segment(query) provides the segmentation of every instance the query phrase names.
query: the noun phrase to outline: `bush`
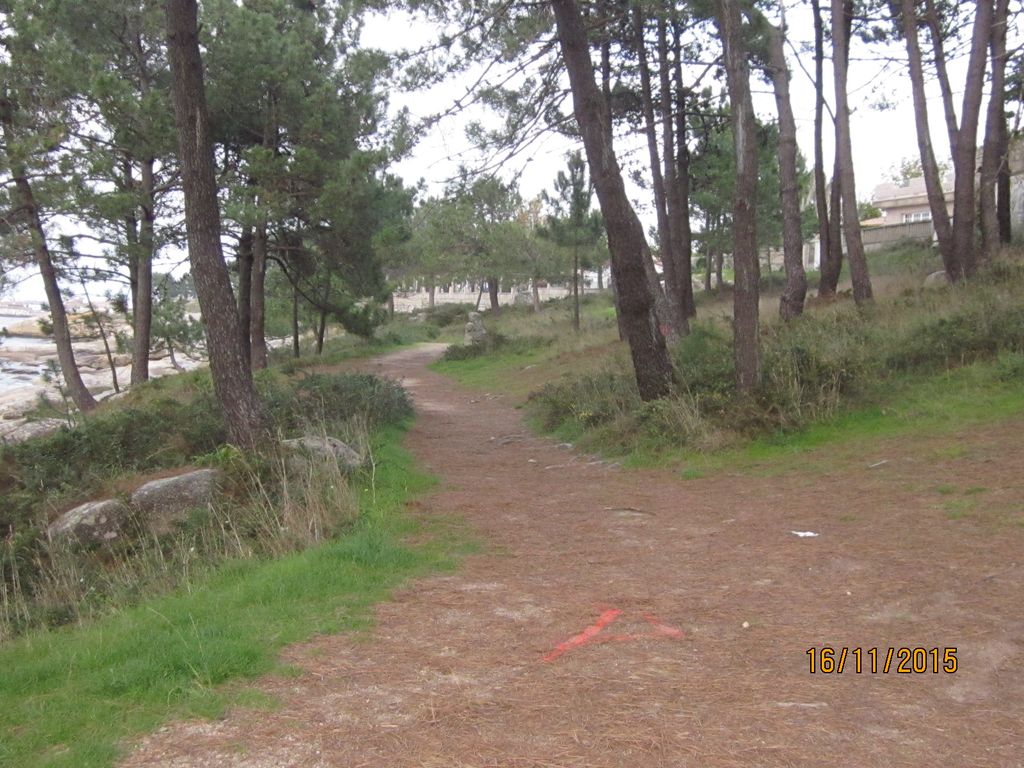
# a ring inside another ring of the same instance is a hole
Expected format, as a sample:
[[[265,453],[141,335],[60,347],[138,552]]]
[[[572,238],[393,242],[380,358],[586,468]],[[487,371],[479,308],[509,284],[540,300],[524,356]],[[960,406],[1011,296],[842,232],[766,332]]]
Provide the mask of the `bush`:
[[[542,336],[518,336],[510,337],[494,332],[489,332],[484,343],[464,345],[450,345],[446,350],[442,359],[446,361],[463,361],[496,354],[527,354],[543,348],[553,343],[553,338]]]
[[[471,304],[463,304],[439,304],[432,308],[425,310],[426,322],[441,328],[467,323],[468,313],[475,310],[475,306]]]
[[[889,346],[885,361],[887,367],[894,370],[943,367],[966,364],[1002,351],[1024,352],[1024,304],[1005,296],[986,295],[955,309],[945,316],[926,316],[910,326]]]
[[[995,374],[999,380],[1019,383],[1024,377],[1024,262],[997,261],[968,284],[944,290],[915,288],[898,298],[861,309],[841,300],[786,323],[769,322],[762,325],[762,382],[752,396],[739,396],[734,389],[731,333],[726,322],[698,321],[674,351],[678,385],[677,394],[653,403],[640,403],[627,373],[584,374],[546,386],[532,396],[531,406],[545,429],[574,428],[589,442],[616,449],[637,438],[650,438],[644,449],[666,446],[714,447],[746,437],[799,428],[834,415],[848,402],[901,372],[936,371],[996,357]],[[887,260],[889,271],[928,271],[936,258],[929,249],[902,245],[878,256]]]
[[[339,520],[331,511],[339,505],[325,500],[326,488],[341,502],[348,492],[335,482],[340,475],[336,466],[325,480],[329,462],[306,477],[288,479],[279,456],[245,454],[227,445],[223,420],[207,379],[199,377],[177,391],[180,400],[164,396],[146,401],[144,393],[168,391],[169,384],[136,390],[131,405],[105,408],[84,417],[80,425],[20,443],[0,446],[0,490],[5,502],[0,508],[0,637],[16,626],[73,618],[95,608],[77,601],[94,601],[100,606],[113,589],[123,596],[144,591],[148,582],[175,580],[167,568],[187,567],[193,552],[197,557],[242,555],[309,539],[298,522],[306,509],[315,538],[334,530]],[[43,530],[52,514],[89,499],[113,494],[118,477],[194,464],[215,465],[227,471],[229,488],[221,508],[196,518],[168,542],[128,538],[94,553],[67,552],[46,542]],[[401,423],[413,414],[409,396],[399,384],[367,374],[328,375],[314,374],[292,382],[273,369],[255,377],[276,431],[285,436],[314,431],[362,441],[371,430]],[[288,520],[279,521],[274,510],[280,507]]]
[[[539,417],[544,428],[551,430],[570,423],[586,428],[609,423],[624,415],[633,414],[641,403],[633,377],[620,372],[604,371],[575,377],[566,381],[548,384],[530,397],[535,412]]]
[[[833,414],[839,405],[841,396],[851,391],[855,384],[868,376],[872,366],[870,351],[872,343],[869,326],[864,317],[854,309],[814,317],[804,316],[782,326],[774,326],[765,337],[763,349],[763,377],[758,397],[766,413],[781,427],[795,426]]]

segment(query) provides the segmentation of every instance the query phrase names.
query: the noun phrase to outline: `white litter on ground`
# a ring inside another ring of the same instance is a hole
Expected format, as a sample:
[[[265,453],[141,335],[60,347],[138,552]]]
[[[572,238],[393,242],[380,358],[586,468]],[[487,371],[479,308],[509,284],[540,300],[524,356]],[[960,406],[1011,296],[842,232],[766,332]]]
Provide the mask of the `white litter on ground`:
[[[821,534],[815,532],[809,531],[790,531],[794,535],[802,538],[811,537],[817,537]]]

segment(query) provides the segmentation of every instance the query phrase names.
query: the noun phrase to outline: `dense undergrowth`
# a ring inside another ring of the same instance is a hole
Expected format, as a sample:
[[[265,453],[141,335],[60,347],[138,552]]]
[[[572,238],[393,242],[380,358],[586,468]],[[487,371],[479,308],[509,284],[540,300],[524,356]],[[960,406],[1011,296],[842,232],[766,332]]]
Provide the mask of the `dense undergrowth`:
[[[383,327],[375,339],[330,339],[321,354],[292,359],[278,349],[271,368],[256,375],[275,438],[330,435],[343,439],[366,459],[361,469],[342,468],[336,460],[290,461],[272,438],[263,449],[246,453],[229,446],[208,373],[196,372],[153,380],[51,435],[0,447],[0,568],[0,766],[109,766],[123,753],[124,740],[174,717],[217,716],[227,705],[268,705],[266,698],[224,683],[278,670],[276,650],[319,633],[361,628],[369,623],[368,609],[401,580],[430,568],[446,567],[464,541],[453,520],[413,521],[402,510],[405,501],[433,481],[416,470],[400,443],[413,411],[407,394],[398,384],[368,375],[331,372],[331,364],[443,335],[436,322],[396,322]],[[159,535],[141,521],[132,521],[117,541],[100,546],[48,540],[44,529],[58,514],[88,499],[123,497],[145,479],[197,466],[218,467],[224,478],[216,503]],[[404,543],[415,533],[416,546]]]
[[[492,349],[456,354],[438,368],[478,384],[485,371],[497,380],[514,375],[503,361],[518,362],[530,353],[535,375],[526,407],[540,428],[593,449],[650,459],[665,453],[713,453],[775,436],[796,434],[854,409],[879,405],[910,381],[919,381],[982,362],[993,387],[1019,387],[1024,380],[1024,269],[1019,258],[1007,258],[991,266],[968,285],[924,289],[921,278],[935,267],[934,254],[926,248],[905,244],[872,257],[873,272],[885,288],[873,306],[858,309],[846,296],[828,305],[811,306],[803,317],[785,324],[770,316],[762,323],[762,384],[752,396],[741,396],[734,390],[731,331],[724,315],[727,305],[717,306],[709,296],[703,302],[702,317],[673,351],[679,378],[674,396],[646,404],[639,399],[625,350],[610,341],[609,329],[598,324],[607,309],[594,302],[586,310],[592,326],[577,337],[563,329],[534,340],[540,320],[508,315],[491,323],[498,334],[523,334]],[[486,361],[469,359],[484,354]]]
[[[170,719],[221,716],[228,706],[273,707],[274,700],[243,687],[223,684],[267,673],[290,674],[276,659],[278,649],[320,633],[367,628],[373,604],[384,599],[399,581],[431,569],[452,567],[451,557],[464,544],[456,520],[414,521],[401,512],[406,498],[430,486],[431,478],[414,470],[410,456],[398,446],[402,431],[391,426],[374,436],[375,469],[356,478],[352,485],[356,516],[341,535],[308,549],[272,558],[236,557],[213,568],[197,569],[178,590],[144,598],[137,604],[75,626],[34,631],[0,645],[0,766],[97,768],[114,764],[132,736],[151,730]],[[416,547],[403,543],[415,534]]]
[[[131,602],[148,593],[176,586],[183,575],[233,557],[282,553],[327,538],[354,517],[344,474],[335,463],[316,464],[316,471],[300,478],[273,449],[249,455],[225,446],[227,435],[208,375],[199,372],[182,381],[161,380],[133,392],[129,398],[50,435],[0,448],[0,492],[5,498],[0,523],[6,533],[2,553],[3,581],[0,590],[0,638],[34,626],[66,623]],[[256,378],[271,420],[270,433],[284,437],[320,433],[342,436],[365,452],[374,431],[401,423],[413,413],[407,395],[397,384],[363,374],[335,375],[309,374],[290,379],[271,368]],[[170,535],[149,535],[140,523],[112,545],[96,549],[46,538],[45,526],[61,512],[87,500],[123,495],[145,475],[168,469],[195,465],[220,467],[228,479],[222,501],[214,511],[200,510]]]

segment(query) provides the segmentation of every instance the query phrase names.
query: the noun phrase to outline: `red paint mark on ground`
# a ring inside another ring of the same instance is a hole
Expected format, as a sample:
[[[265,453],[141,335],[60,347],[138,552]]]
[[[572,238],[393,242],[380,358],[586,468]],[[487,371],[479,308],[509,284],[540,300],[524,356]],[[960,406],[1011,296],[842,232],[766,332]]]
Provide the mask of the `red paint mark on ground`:
[[[595,623],[585,629],[580,633],[559,644],[551,651],[542,658],[547,663],[555,660],[569,650],[593,642],[594,638],[607,626],[616,620],[622,611],[615,609],[608,609],[603,612]]]
[[[596,621],[578,634],[559,644],[541,658],[545,663],[554,661],[570,650],[590,644],[612,642],[631,642],[636,640],[663,637],[682,638],[685,634],[680,630],[665,623],[651,613],[643,616],[644,620],[654,628],[653,632],[637,634],[601,634],[604,629],[618,619],[623,611],[616,609],[604,610]]]

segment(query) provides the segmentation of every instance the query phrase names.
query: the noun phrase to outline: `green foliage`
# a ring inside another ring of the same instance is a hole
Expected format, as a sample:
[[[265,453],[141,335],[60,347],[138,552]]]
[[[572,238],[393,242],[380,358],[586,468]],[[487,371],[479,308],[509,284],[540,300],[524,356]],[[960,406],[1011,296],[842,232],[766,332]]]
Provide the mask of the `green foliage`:
[[[1015,297],[989,293],[985,293],[970,303],[956,309],[944,316],[928,316],[918,319],[896,338],[889,348],[885,358],[885,365],[892,369],[936,368],[967,364],[1003,351],[1024,352],[1024,306]]]
[[[412,404],[406,391],[398,383],[368,374],[325,375],[313,374],[301,378],[294,386],[280,390],[286,400],[274,402],[270,407],[279,430],[288,432],[307,424],[335,424],[349,420],[357,415],[367,420],[369,426],[373,428],[399,424],[413,415]]]
[[[322,633],[365,629],[372,620],[372,607],[405,579],[436,568],[450,567],[450,556],[458,540],[449,523],[418,524],[401,514],[404,501],[429,486],[431,480],[414,469],[409,455],[399,447],[401,433],[391,429],[374,445],[377,467],[372,488],[368,479],[358,496],[359,521],[342,536],[319,547],[272,560],[247,558],[191,575],[187,590],[145,600],[139,605],[79,627],[37,632],[0,646],[0,733],[0,764],[23,767],[64,766],[99,768],[116,763],[129,740],[171,719],[218,717],[230,705],[251,703],[251,695],[243,688],[225,689],[222,684],[285,670],[277,660],[280,648]],[[405,543],[413,533],[421,543],[413,547]]]
[[[44,546],[43,528],[54,514],[102,494],[111,495],[125,476],[199,463],[237,469],[229,473],[249,488],[242,500],[276,494],[274,462],[266,457],[250,456],[240,459],[238,451],[223,445],[228,436],[207,375],[182,376],[175,391],[161,393],[167,386],[161,379],[133,391],[128,403],[106,408],[52,434],[0,448],[0,490],[6,502],[0,512],[0,525],[7,534],[4,557],[0,561],[0,591],[16,590],[30,597],[42,587],[35,583],[52,567],[54,554]],[[396,383],[365,374],[334,375],[312,374],[291,382],[270,369],[256,378],[277,432],[285,436],[324,431],[337,435],[355,422],[375,431],[407,421],[413,413],[407,393]],[[71,611],[44,617],[34,616],[30,622],[66,619],[87,611],[87,606],[74,605]],[[243,478],[254,472],[265,477],[256,487]],[[75,563],[75,567],[94,567],[88,563]],[[238,519],[247,517],[243,509]]]
[[[432,308],[425,310],[426,322],[439,327],[443,328],[465,324],[469,312],[475,309],[474,305],[470,304],[439,304]]]
[[[484,343],[464,345],[451,344],[445,351],[442,357],[445,362],[461,361],[496,355],[512,355],[530,353],[540,349],[551,344],[553,340],[549,337],[539,336],[522,336],[510,337],[494,332],[489,332]]]
[[[641,404],[633,378],[620,372],[604,371],[572,378],[566,382],[546,385],[530,398],[536,415],[545,429],[553,430],[562,426],[568,421],[576,422],[582,427],[592,427],[612,422],[621,417],[633,413]]]
[[[993,359],[994,380],[1020,384],[1024,346],[1024,273],[1016,266],[998,263],[971,285],[945,289],[915,290],[864,311],[843,302],[786,323],[769,323],[762,331],[762,383],[752,397],[739,397],[734,390],[731,334],[723,324],[706,321],[696,323],[675,351],[679,393],[656,404],[641,405],[626,374],[618,370],[567,377],[543,387],[531,397],[531,408],[543,428],[626,452],[640,443],[653,452],[674,446],[705,451],[770,434],[789,434],[835,418],[852,405],[879,396],[880,390],[907,377],[938,373]],[[917,263],[923,255],[902,245],[892,254],[897,262]]]

